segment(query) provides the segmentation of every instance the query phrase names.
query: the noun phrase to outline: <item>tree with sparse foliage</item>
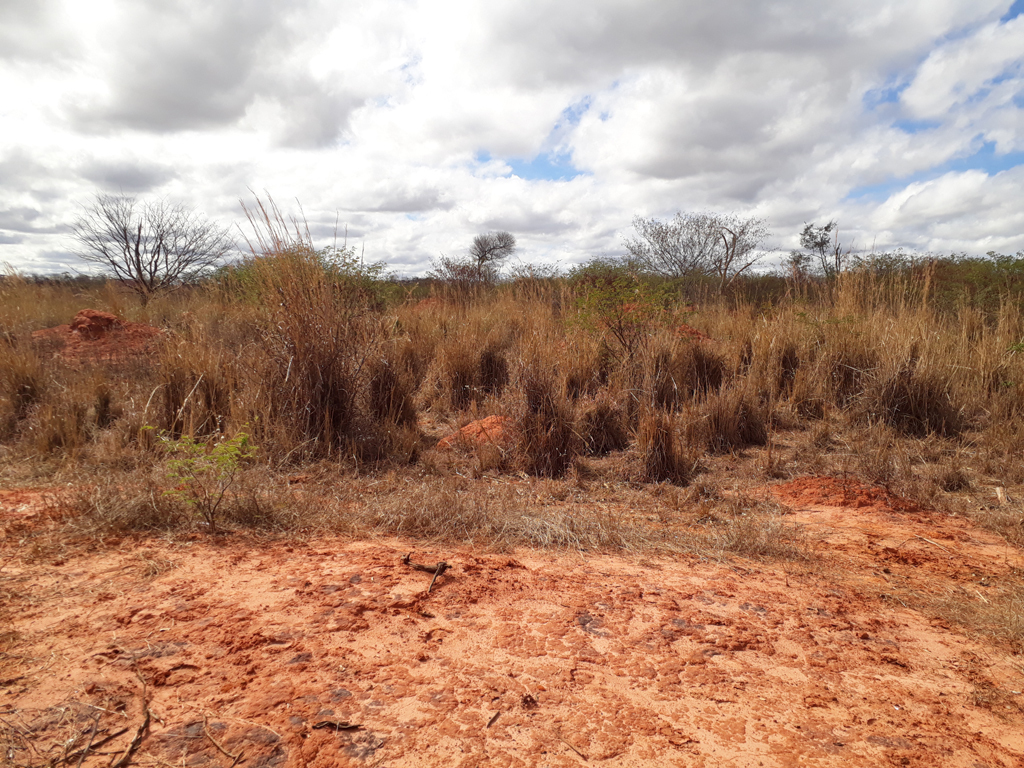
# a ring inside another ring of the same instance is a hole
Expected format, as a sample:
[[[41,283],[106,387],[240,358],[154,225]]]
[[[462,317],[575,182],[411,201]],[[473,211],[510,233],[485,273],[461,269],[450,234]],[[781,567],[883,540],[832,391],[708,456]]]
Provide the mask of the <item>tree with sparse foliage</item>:
[[[78,256],[84,261],[96,264],[138,293],[144,306],[155,293],[195,279],[218,265],[235,246],[227,230],[203,217],[187,206],[166,201],[140,202],[136,197],[121,195],[98,195],[73,225],[73,235],[79,245]]]
[[[818,227],[812,223],[806,224],[800,235],[801,247],[813,253],[818,259],[822,273],[827,277],[834,277],[840,273],[844,265],[845,256],[839,238],[838,222],[831,220],[826,225]]]
[[[474,240],[467,259],[442,255],[432,262],[432,269],[427,273],[427,277],[440,283],[457,298],[466,299],[477,289],[493,285],[497,280],[499,263],[513,254],[517,248],[515,237],[509,232],[502,231],[478,235]]]
[[[499,263],[513,254],[517,248],[516,239],[512,234],[506,231],[499,231],[475,236],[469,255],[476,267],[477,273],[482,276],[485,271],[496,271]]]
[[[734,214],[721,214],[708,212],[686,213],[679,212],[672,220],[667,222],[639,217],[634,218],[633,224],[638,236],[625,242],[631,258],[646,271],[668,277],[716,277],[720,292],[724,292],[739,275],[747,271],[763,257],[762,245],[769,233],[766,220],[754,217],[744,218]]]

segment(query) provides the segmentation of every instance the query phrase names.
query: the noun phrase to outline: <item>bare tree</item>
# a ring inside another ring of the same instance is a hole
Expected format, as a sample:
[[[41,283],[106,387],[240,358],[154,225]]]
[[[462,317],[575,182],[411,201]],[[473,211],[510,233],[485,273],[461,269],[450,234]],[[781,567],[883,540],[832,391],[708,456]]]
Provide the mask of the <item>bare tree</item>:
[[[753,217],[745,219],[730,214],[719,217],[719,235],[721,239],[721,248],[716,254],[714,261],[714,270],[719,279],[719,291],[724,292],[736,278],[757,263],[764,255],[761,246],[770,233],[765,220]]]
[[[485,272],[496,271],[498,263],[512,255],[517,248],[516,239],[512,234],[506,231],[499,231],[475,236],[469,255],[475,265],[479,277],[483,276]]]
[[[761,246],[769,233],[765,219],[742,218],[734,214],[720,214],[707,212],[693,213],[679,212],[669,223],[637,216],[632,223],[639,237],[626,240],[625,245],[631,256],[644,270],[669,277],[718,277],[720,291],[726,290],[738,276],[750,268],[762,258]]]
[[[227,230],[207,220],[186,206],[165,201],[141,202],[134,197],[122,195],[98,195],[73,225],[73,234],[80,247],[77,255],[84,261],[97,264],[138,293],[144,306],[155,293],[195,278],[216,265],[234,246]]]

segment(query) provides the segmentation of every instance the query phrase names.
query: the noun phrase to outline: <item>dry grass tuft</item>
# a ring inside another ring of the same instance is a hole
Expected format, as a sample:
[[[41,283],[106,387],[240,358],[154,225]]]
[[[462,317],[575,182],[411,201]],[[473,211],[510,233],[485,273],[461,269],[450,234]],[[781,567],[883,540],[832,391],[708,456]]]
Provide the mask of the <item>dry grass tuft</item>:
[[[557,378],[555,371],[536,360],[523,361],[515,376],[512,412],[517,442],[515,448],[515,461],[524,471],[537,476],[557,478],[563,476],[583,450],[583,442],[575,427],[572,405]]]
[[[778,504],[772,500],[752,497],[741,494],[722,495],[712,491],[698,496],[699,522],[700,526],[695,539],[698,544],[713,551],[730,553],[753,559],[766,559],[796,561],[811,559],[810,543],[803,529],[785,522]]]
[[[411,538],[465,543],[503,551],[523,547],[577,551],[639,551],[666,546],[662,537],[645,526],[628,521],[615,515],[581,506],[571,505],[548,508],[525,507],[511,488],[497,494],[467,493],[468,487],[464,483],[446,478],[433,478],[405,488],[405,493],[387,497],[371,505],[355,507],[348,505],[336,512],[328,510],[320,524],[354,533],[407,536]]]
[[[636,479],[642,482],[668,482],[679,485],[686,485],[690,483],[697,471],[698,459],[681,445],[673,417],[660,411],[650,410],[640,415],[635,444]]]
[[[28,417],[32,409],[41,399],[48,376],[41,361],[32,348],[0,340],[0,439],[8,439],[14,435],[20,423]]]
[[[71,501],[72,507],[77,513],[72,522],[73,529],[85,535],[122,535],[130,533],[170,531],[186,527],[189,522],[188,511],[181,502],[165,493],[165,489],[152,477],[138,478],[134,483],[123,482],[118,484],[104,483],[83,490]]]
[[[613,451],[623,450],[628,446],[629,437],[624,410],[610,395],[606,390],[583,408],[580,418],[579,429],[587,455],[601,456]]]
[[[677,346],[673,349],[664,349],[653,355],[650,378],[654,404],[659,407],[675,411],[684,403],[695,397],[702,397],[719,390],[725,381],[727,370],[725,359],[707,344],[698,342],[690,342]]]
[[[706,402],[698,405],[688,411],[686,431],[688,442],[703,446],[712,453],[721,454],[743,447],[765,445],[768,441],[768,420],[767,407],[758,402],[753,395],[738,388],[731,388],[709,398]]]
[[[868,422],[879,420],[891,426],[902,434],[923,437],[933,433],[946,437],[959,435],[967,426],[963,407],[956,403],[946,383],[935,373],[919,370],[917,352],[912,350],[908,358],[887,372],[881,373],[868,389],[860,405],[860,417]]]
[[[996,587],[986,587],[984,593],[972,592],[963,587],[958,587],[942,598],[928,603],[926,607],[944,620],[970,628],[972,632],[979,632],[1011,645],[1016,652],[1024,651],[1024,581],[1019,574]]]
[[[412,394],[411,387],[405,382],[395,366],[386,359],[370,360],[369,381],[369,407],[372,414],[378,422],[385,422],[407,427],[416,425],[417,416]]]

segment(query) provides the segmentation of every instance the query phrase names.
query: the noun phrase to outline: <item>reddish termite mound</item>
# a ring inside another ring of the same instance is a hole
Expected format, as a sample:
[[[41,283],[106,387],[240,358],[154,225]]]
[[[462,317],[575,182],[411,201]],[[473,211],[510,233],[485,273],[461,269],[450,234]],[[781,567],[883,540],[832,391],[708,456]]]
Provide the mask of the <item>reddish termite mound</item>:
[[[119,362],[144,356],[152,352],[154,340],[164,332],[148,324],[127,322],[110,313],[89,309],[85,309],[78,312],[70,323],[32,333],[32,341],[39,346],[53,350],[54,354],[69,362],[84,363],[107,362]]]
[[[676,336],[696,341],[710,341],[712,338],[703,332],[684,323],[679,325],[674,331]]]
[[[438,448],[449,449],[457,445],[471,446],[491,443],[500,446],[508,444],[513,437],[511,419],[505,416],[493,415],[483,419],[471,422],[459,430],[447,436],[438,442]]]
[[[884,488],[866,485],[852,478],[822,477],[803,477],[772,488],[773,492],[779,500],[790,506],[815,506],[843,507],[856,509],[885,507],[896,510],[908,510],[916,509],[915,505],[905,499],[901,499]]]

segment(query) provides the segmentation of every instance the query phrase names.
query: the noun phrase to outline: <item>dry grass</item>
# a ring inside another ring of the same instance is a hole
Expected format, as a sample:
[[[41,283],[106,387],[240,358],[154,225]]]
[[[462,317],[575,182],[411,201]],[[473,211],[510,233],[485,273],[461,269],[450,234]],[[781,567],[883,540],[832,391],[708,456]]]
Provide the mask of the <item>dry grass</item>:
[[[383,302],[364,282],[326,268],[303,228],[288,225],[272,206],[255,216],[257,250],[247,268],[229,281],[155,299],[143,310],[110,284],[76,295],[69,287],[5,280],[0,321],[7,336],[0,343],[0,472],[9,479],[103,476],[110,482],[79,505],[84,525],[107,530],[162,530],[195,526],[164,493],[170,482],[157,436],[198,438],[251,430],[266,479],[231,511],[231,525],[297,530],[309,524],[281,476],[323,466],[343,483],[408,467],[410,482],[427,475],[433,499],[464,475],[485,482],[523,472],[573,487],[596,470],[602,483],[693,485],[716,471],[716,457],[737,461],[768,444],[768,456],[752,463],[751,479],[804,471],[849,472],[941,508],[998,485],[1017,498],[1023,490],[1024,354],[1014,351],[1024,335],[1024,313],[1010,304],[991,317],[964,309],[959,315],[937,315],[916,292],[845,277],[820,303],[794,301],[773,308],[709,303],[651,314],[635,356],[616,356],[606,330],[580,322],[571,283],[531,279],[447,300],[442,291],[428,301]],[[529,511],[517,522],[475,492],[410,519],[391,508],[373,525],[359,517],[357,529],[509,542],[611,542],[632,524],[588,517],[582,502],[549,518]],[[87,305],[172,329],[157,358],[132,365],[67,366],[27,340],[29,331],[66,321]],[[518,443],[483,447],[464,457],[444,457],[430,447],[452,427],[495,412],[513,417]],[[722,518],[713,547],[747,553],[770,552],[773,539],[790,553],[790,532],[767,513]],[[1020,521],[1011,507],[981,518],[1018,544]],[[684,321],[712,337],[696,343],[675,333]]]
[[[1019,573],[996,586],[982,586],[982,591],[968,587],[958,587],[941,598],[925,602],[924,608],[944,620],[968,628],[973,632],[982,633],[998,641],[1009,644],[1017,652],[1024,650],[1024,574]]]
[[[635,448],[637,468],[634,475],[637,480],[643,482],[668,482],[679,485],[686,485],[692,480],[697,471],[698,459],[695,451],[686,449],[680,439],[675,418],[670,415],[652,410],[641,415],[637,432]]]

